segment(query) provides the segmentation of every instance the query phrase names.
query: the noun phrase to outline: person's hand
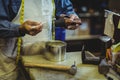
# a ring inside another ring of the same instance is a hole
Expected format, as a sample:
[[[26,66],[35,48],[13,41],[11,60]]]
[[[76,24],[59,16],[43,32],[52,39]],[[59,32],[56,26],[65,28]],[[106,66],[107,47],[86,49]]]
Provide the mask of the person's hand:
[[[73,14],[72,13],[69,17],[71,18],[68,18],[72,21],[71,25],[68,26],[68,29],[73,29],[73,30],[78,28],[81,24],[81,20],[77,15]]]
[[[29,21],[25,21],[19,28],[22,33],[25,33],[33,36],[37,34],[42,31],[43,24],[41,22],[37,22],[28,20]]]
[[[64,17],[65,22],[66,26],[65,28],[72,30],[77,29],[81,24],[81,19],[76,15],[72,14],[69,16],[67,16],[63,14],[62,13],[61,17]]]

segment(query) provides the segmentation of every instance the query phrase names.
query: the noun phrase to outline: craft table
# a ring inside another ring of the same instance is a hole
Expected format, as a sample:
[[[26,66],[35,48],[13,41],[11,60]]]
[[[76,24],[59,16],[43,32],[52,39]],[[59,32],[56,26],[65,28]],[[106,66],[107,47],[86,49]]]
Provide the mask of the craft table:
[[[74,75],[72,75],[68,73],[63,71],[59,71],[47,69],[39,68],[30,68],[26,67],[26,69],[30,76],[31,80],[107,80],[103,75],[99,74],[98,70],[98,66],[97,65],[83,64],[82,65],[81,58],[81,52],[69,52],[67,53],[66,54],[66,59],[64,61],[60,62],[52,62],[46,59],[45,59],[44,55],[36,55],[26,56],[22,56],[22,61],[23,65],[25,63],[40,64],[42,63],[53,64],[66,65],[71,66],[74,62],[75,60],[77,68],[77,73]]]

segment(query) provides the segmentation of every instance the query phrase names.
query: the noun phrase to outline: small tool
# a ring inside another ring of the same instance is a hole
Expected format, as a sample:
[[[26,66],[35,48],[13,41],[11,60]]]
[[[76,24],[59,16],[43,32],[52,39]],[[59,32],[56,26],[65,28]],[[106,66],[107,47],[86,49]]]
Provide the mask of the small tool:
[[[77,68],[75,64],[76,64],[75,60],[74,63],[71,67],[71,69],[69,69],[69,73],[73,74],[72,75],[76,74],[77,70]]]
[[[40,63],[42,64],[38,63],[33,63],[35,64],[29,63],[24,63],[24,66],[29,67],[34,67],[45,68],[49,69],[62,71],[66,71],[73,75],[75,75],[77,71],[77,68],[74,61],[74,64],[71,66],[60,65],[50,64],[46,64]]]
[[[106,60],[107,59],[102,59],[99,65],[98,66],[98,70],[100,74],[105,74],[105,75],[109,72],[111,65],[109,65]]]
[[[89,51],[85,51],[85,46],[83,45],[81,54],[82,58],[82,63],[85,64],[93,64],[98,65],[100,61],[100,58],[99,57],[95,57],[93,54],[89,53],[87,52]],[[92,55],[88,57],[89,56],[86,56],[86,54]]]

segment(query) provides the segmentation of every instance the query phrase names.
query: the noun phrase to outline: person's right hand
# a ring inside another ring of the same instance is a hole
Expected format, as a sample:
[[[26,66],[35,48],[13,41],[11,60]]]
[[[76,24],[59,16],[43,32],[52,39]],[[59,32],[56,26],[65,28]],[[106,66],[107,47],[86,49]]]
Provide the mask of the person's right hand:
[[[61,14],[60,17],[63,18],[64,18],[66,27],[65,28],[70,30],[74,30],[78,28],[81,24],[81,20],[77,15],[73,14],[69,15],[70,16],[63,14]]]
[[[25,33],[33,36],[37,34],[42,31],[43,24],[41,22],[37,22],[28,20],[24,22],[19,28],[22,33]]]

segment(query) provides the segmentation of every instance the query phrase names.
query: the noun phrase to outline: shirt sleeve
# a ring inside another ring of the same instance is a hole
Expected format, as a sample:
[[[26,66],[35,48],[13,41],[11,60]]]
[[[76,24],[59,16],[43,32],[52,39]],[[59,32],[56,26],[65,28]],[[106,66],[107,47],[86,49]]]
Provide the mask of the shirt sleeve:
[[[14,17],[16,16],[17,12],[18,9],[15,9],[15,5],[11,5],[10,2],[12,0],[0,0],[0,37],[2,38],[17,37],[26,35],[24,34],[19,31],[19,26],[21,25],[15,24],[11,22]]]
[[[14,24],[6,20],[2,20],[1,22],[0,20],[0,37],[3,38],[17,37],[24,36],[25,34],[20,32],[19,30],[19,26],[21,25],[15,24]]]
[[[64,14],[68,15],[72,14],[76,14],[73,8],[73,6],[71,2],[69,1],[71,0],[55,0],[56,10],[56,16],[60,16],[60,14]]]

